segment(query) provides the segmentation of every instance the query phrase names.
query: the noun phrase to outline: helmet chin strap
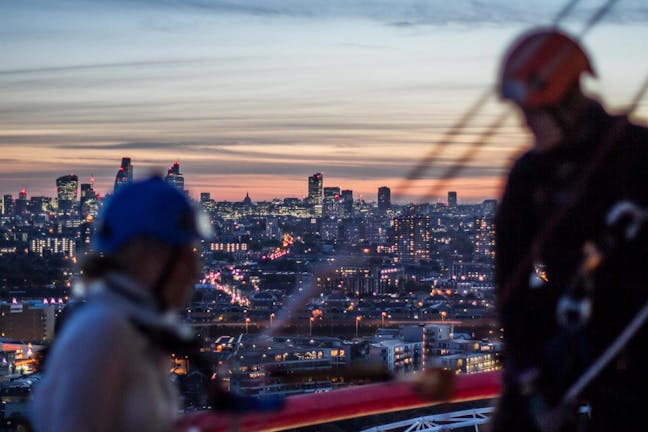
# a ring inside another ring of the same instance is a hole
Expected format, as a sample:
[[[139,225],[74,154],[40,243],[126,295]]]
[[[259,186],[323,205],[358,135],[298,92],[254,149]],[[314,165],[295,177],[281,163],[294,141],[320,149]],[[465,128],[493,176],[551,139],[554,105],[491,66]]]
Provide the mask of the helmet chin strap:
[[[160,312],[164,312],[168,310],[170,306],[165,295],[165,288],[169,278],[174,272],[179,263],[177,257],[181,254],[181,249],[178,247],[172,247],[167,256],[165,263],[151,288],[157,307]]]

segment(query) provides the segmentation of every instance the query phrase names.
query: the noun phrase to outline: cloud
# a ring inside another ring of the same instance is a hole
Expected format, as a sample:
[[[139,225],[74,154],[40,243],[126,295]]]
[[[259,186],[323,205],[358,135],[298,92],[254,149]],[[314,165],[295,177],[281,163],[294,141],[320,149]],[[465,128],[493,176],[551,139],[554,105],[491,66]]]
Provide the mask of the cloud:
[[[59,144],[58,147],[61,148],[83,150],[153,150],[176,149],[189,150],[196,145],[195,144],[187,143],[151,141],[146,141],[142,142],[133,142],[111,143],[83,144],[75,144],[71,145],[67,144]]]
[[[425,25],[444,25],[450,23],[480,23],[527,22],[534,23],[541,22],[557,13],[564,5],[564,0],[546,0],[542,2],[535,2],[531,9],[527,0],[455,0],[451,2],[440,0],[421,1],[417,0],[234,0],[227,1],[215,0],[113,0],[114,4],[123,6],[136,4],[151,7],[185,11],[194,10],[202,13],[225,14],[271,17],[328,18],[341,18],[368,19],[403,28]],[[608,14],[607,19],[638,22],[648,20],[648,7],[642,0],[627,0],[615,6]],[[575,19],[582,19],[592,14],[601,4],[576,7],[571,16]]]
[[[52,73],[87,70],[100,69],[127,68],[133,68],[159,66],[185,65],[195,63],[200,63],[204,61],[200,59],[162,59],[158,60],[154,60],[130,62],[97,63],[87,64],[83,64],[34,68],[0,70],[0,75],[15,75],[24,76],[25,74],[40,73]]]

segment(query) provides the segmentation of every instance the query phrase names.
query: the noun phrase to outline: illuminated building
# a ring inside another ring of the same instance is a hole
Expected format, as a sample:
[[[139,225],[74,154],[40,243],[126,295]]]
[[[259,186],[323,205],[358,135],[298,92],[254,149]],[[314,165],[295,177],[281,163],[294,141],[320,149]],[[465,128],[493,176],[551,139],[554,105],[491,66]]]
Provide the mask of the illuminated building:
[[[16,215],[26,215],[27,211],[27,194],[25,189],[23,188],[19,193],[18,199],[16,199],[14,204],[15,206],[14,211]]]
[[[78,253],[85,255],[89,254],[92,250],[92,242],[91,240],[94,236],[94,228],[95,228],[93,215],[87,215],[85,219],[80,223],[79,228],[79,239],[77,243],[78,247]]]
[[[78,177],[74,174],[70,174],[65,176],[59,177],[56,181],[59,212],[63,213],[71,211],[76,201],[78,192]]]
[[[121,165],[116,175],[114,187],[114,192],[117,192],[120,188],[133,182],[133,167],[131,164],[131,158],[125,158],[122,158]]]
[[[227,253],[232,253],[232,254],[241,252],[245,253],[248,249],[247,243],[237,242],[239,243],[231,242],[217,242],[215,243],[210,243],[208,247],[210,251],[220,252]]]
[[[383,186],[378,189],[378,211],[384,212],[391,208],[391,192],[389,187]]]
[[[475,230],[473,239],[474,251],[477,255],[495,258],[495,226],[492,214],[488,216],[475,218],[474,224]]]
[[[230,389],[236,392],[248,395],[287,395],[329,390],[351,383],[336,376],[336,369],[347,364],[350,360],[350,348],[339,339],[320,337],[292,337],[276,336],[262,342],[242,333],[234,345],[237,347],[232,357]]]
[[[203,208],[206,208],[210,206],[212,202],[211,198],[211,194],[208,192],[201,192],[200,195],[200,203]]]
[[[31,214],[40,214],[46,212],[50,210],[51,204],[52,199],[50,197],[40,196],[32,196],[29,201],[28,209]]]
[[[178,191],[184,192],[184,178],[180,171],[179,163],[175,161],[171,168],[170,167],[165,178],[165,182],[175,187]]]
[[[281,231],[279,223],[279,220],[276,218],[267,218],[266,221],[266,225],[265,236],[268,238],[280,238],[281,236]]]
[[[328,198],[333,199],[339,199],[341,194],[341,192],[339,187],[326,187],[323,189],[324,195],[324,199]]]
[[[369,294],[376,291],[376,284],[377,280],[374,276],[375,273],[370,266],[344,266],[335,270],[336,276],[333,281],[335,287],[340,287],[350,295]]]
[[[72,238],[57,236],[48,236],[46,237],[32,238],[29,244],[29,250],[42,256],[47,251],[53,253],[63,253],[69,256],[73,256],[76,255],[76,240]]]
[[[6,216],[10,216],[14,214],[14,205],[13,198],[11,194],[7,194],[3,196],[2,215]]]
[[[353,215],[353,190],[341,190],[341,196],[342,210],[345,217],[349,217]]]
[[[339,187],[325,187],[324,190],[323,206],[322,215],[329,218],[339,218],[341,215],[341,207],[340,203],[341,193]]]
[[[339,227],[338,223],[338,219],[335,217],[323,217],[321,224],[321,236],[322,240],[331,242],[335,242],[338,236]]]
[[[316,215],[321,215],[321,207],[323,203],[323,175],[320,173],[316,173],[308,178],[308,199],[315,207],[315,211]]]
[[[399,338],[384,340],[371,344],[369,350],[369,359],[376,359],[382,362],[391,373],[410,372],[420,369],[421,354],[422,350],[422,341],[406,341]]]
[[[448,206],[451,207],[456,207],[457,205],[457,192],[453,191],[449,191],[451,192],[448,192]]]
[[[339,226],[340,238],[338,244],[346,247],[350,249],[357,247],[360,242],[361,233],[363,222],[362,218],[346,218],[341,222]]]
[[[396,253],[401,260],[426,260],[430,258],[430,217],[421,215],[409,215],[400,217],[394,218],[394,229]]]
[[[85,183],[81,184],[80,203],[80,214],[82,218],[88,215],[96,215],[97,211],[97,197],[93,187],[94,185],[94,179],[91,179],[91,183]]]

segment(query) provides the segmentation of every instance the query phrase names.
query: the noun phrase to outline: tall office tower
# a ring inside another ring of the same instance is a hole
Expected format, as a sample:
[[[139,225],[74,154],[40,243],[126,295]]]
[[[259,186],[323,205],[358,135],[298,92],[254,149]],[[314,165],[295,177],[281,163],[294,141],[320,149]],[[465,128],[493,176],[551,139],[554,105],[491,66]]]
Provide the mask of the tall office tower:
[[[324,193],[323,201],[323,205],[322,216],[332,218],[337,218],[341,216],[340,195],[340,187],[326,187],[322,189]]]
[[[456,207],[457,205],[457,192],[453,191],[449,191],[451,192],[448,192],[448,206],[451,207]]]
[[[353,190],[342,190],[341,192],[342,210],[345,217],[350,217],[353,213]]]
[[[80,206],[79,211],[81,217],[85,217],[91,214],[94,215],[96,212],[96,194],[93,188],[94,179],[91,179],[91,183],[85,183],[81,184],[80,189]]]
[[[96,195],[92,183],[84,183],[80,185],[80,201],[83,201],[96,198]]]
[[[26,215],[28,210],[27,205],[27,193],[24,187],[19,193],[18,197],[14,203],[14,214],[23,216]]]
[[[172,167],[168,171],[164,181],[173,186],[181,192],[184,192],[184,178],[180,171],[179,163],[175,161]]]
[[[3,198],[2,215],[7,216],[12,216],[14,213],[14,203],[13,198],[11,194],[7,194],[3,196]]]
[[[67,212],[71,210],[77,198],[78,192],[78,176],[74,174],[70,174],[65,176],[60,177],[56,180],[58,204],[60,212]]]
[[[320,173],[316,173],[308,178],[308,197],[312,204],[317,204],[321,205],[323,202],[323,175]]]
[[[408,215],[394,218],[394,232],[396,244],[396,254],[401,260],[410,261],[426,260],[430,258],[430,235],[431,231],[430,222],[430,217],[421,215]]]
[[[378,210],[384,212],[391,208],[391,192],[389,187],[383,186],[378,189]]]
[[[114,192],[116,192],[122,187],[133,182],[133,167],[131,164],[131,158],[122,158],[121,165],[116,175],[114,187]]]

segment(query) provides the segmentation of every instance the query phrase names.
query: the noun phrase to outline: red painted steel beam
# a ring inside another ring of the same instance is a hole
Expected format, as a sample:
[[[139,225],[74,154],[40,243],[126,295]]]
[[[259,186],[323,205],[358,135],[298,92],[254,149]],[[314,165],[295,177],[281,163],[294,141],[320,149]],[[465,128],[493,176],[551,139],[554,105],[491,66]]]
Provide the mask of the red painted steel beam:
[[[432,394],[424,397],[423,393],[431,393],[416,381],[395,381],[349,387],[333,391],[288,397],[284,406],[276,412],[264,413],[252,413],[236,416],[223,412],[206,411],[185,416],[178,424],[176,430],[189,432],[264,431],[276,431],[337,421],[352,418],[418,408],[443,403],[485,399],[498,396],[500,391],[500,371],[483,373],[453,376],[449,397]]]

